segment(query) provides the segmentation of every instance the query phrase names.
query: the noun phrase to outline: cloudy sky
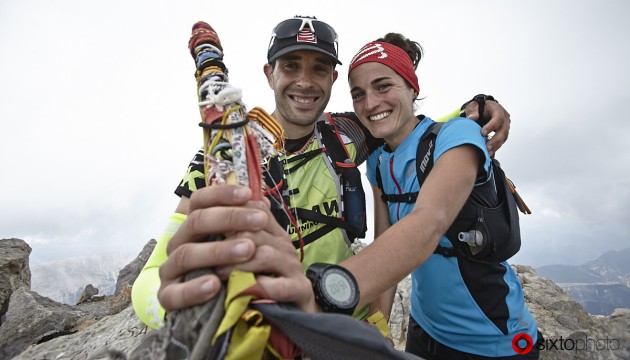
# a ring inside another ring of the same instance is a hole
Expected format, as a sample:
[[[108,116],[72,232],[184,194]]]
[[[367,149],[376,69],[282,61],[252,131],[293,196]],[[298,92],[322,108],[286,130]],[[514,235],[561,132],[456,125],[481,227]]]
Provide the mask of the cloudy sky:
[[[212,24],[221,37],[232,84],[243,89],[245,104],[273,110],[273,98],[262,72],[271,29],[277,22],[294,15],[313,15],[333,25],[339,34],[342,65],[328,110],[339,111],[352,109],[346,81],[348,60],[361,45],[390,31],[400,32],[421,43],[426,51],[418,72],[423,96],[420,112],[437,118],[480,92],[494,95],[512,114],[510,140],[497,156],[534,214],[521,217],[523,248],[512,262],[537,266],[555,263],[580,264],[608,251],[630,247],[630,232],[627,222],[630,205],[630,153],[627,149],[630,122],[624,119],[630,98],[629,2],[623,0],[443,1],[269,1],[164,1],[4,0],[0,4],[0,238],[24,238],[32,247],[31,264],[70,257],[115,252],[135,255],[149,239],[158,237],[179,199],[172,193],[201,141],[193,61],[186,48],[192,25],[200,19]]]

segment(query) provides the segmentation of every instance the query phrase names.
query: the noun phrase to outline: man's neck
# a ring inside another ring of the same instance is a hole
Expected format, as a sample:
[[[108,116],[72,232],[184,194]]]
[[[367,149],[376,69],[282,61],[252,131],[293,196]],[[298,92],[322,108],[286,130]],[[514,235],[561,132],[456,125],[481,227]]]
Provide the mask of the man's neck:
[[[279,123],[283,130],[285,138],[290,139],[299,139],[313,133],[316,121],[310,124],[306,125],[300,125],[288,122],[278,111],[273,111],[272,115]]]

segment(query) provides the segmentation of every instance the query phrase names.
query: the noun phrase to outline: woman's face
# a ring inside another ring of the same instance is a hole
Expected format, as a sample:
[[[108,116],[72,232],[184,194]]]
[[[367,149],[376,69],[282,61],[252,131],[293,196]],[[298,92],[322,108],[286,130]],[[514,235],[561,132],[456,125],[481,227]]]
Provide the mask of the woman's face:
[[[355,112],[374,137],[383,138],[392,150],[396,148],[414,128],[417,123],[417,119],[413,112],[413,102],[417,95],[401,76],[388,66],[374,62],[369,62],[357,66],[350,74],[349,79],[350,91]]]

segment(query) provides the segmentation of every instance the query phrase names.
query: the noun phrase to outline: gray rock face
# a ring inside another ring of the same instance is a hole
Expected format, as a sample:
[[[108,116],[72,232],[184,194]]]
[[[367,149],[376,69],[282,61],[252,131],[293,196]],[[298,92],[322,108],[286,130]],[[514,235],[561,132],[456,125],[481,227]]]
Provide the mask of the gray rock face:
[[[68,305],[58,303],[37,294],[22,286],[12,294],[6,316],[7,320],[0,327],[0,358],[8,359],[19,354],[29,345],[43,341],[47,339],[76,331],[77,322],[82,315],[80,311],[74,310]]]
[[[115,292],[114,294],[119,294],[124,287],[124,284],[133,285],[133,283],[140,273],[145,264],[150,256],[157,242],[152,238],[143,248],[137,257],[131,262],[120,270],[117,280]]]
[[[24,241],[19,239],[0,239],[0,324],[3,323],[4,316],[7,312],[9,300],[12,293],[22,286],[30,289],[31,279],[31,273],[29,267],[29,256],[32,250],[28,244]]]
[[[538,323],[539,328],[545,337],[545,341],[542,345],[541,359],[582,359],[586,360],[605,359],[630,359],[630,309],[617,309],[611,317],[591,316],[566,291],[550,280],[540,277],[531,267],[515,265],[515,268],[523,285],[526,301]]]
[[[132,306],[128,306],[125,310],[117,314],[108,316],[78,332],[65,336],[55,338],[51,340],[28,348],[13,360],[54,359],[89,359],[93,360],[110,358],[108,351],[113,350],[128,354],[140,341],[148,329],[136,316]]]
[[[5,320],[0,326],[0,359],[9,359],[21,353],[29,346],[39,344],[46,344],[50,341],[57,338],[62,339],[71,334],[80,333],[98,323],[105,317],[118,313],[127,308],[131,309],[131,287],[128,283],[118,284],[119,293],[111,296],[95,296],[99,291],[90,285],[86,286],[83,299],[79,304],[73,306],[59,303],[30,290],[30,271],[28,267],[28,256],[31,248],[21,240],[7,242],[3,240],[0,244],[5,245],[10,244],[12,248],[18,247],[24,255],[20,257],[15,255],[16,251],[6,252],[10,257],[4,255],[4,251],[0,253],[0,264],[8,264],[12,266],[0,266],[0,279],[11,279],[2,282],[8,297],[6,302],[7,306]],[[83,337],[83,342],[100,344],[98,338]],[[43,354],[39,356],[28,357],[32,359],[47,359],[49,355]],[[24,260],[16,262],[16,258]],[[15,286],[4,286],[7,284]],[[21,273],[15,269],[20,269]]]

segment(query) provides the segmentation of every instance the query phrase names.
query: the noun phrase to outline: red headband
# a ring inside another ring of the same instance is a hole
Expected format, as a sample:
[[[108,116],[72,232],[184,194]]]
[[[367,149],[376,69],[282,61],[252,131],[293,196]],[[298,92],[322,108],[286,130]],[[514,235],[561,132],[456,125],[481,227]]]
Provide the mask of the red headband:
[[[377,62],[385,65],[391,68],[409,83],[418,94],[419,92],[419,85],[417,76],[414,69],[413,64],[408,54],[400,48],[394,45],[384,42],[371,42],[364,46],[353,58],[349,67],[348,74],[350,74],[354,68],[364,63],[371,62]]]

